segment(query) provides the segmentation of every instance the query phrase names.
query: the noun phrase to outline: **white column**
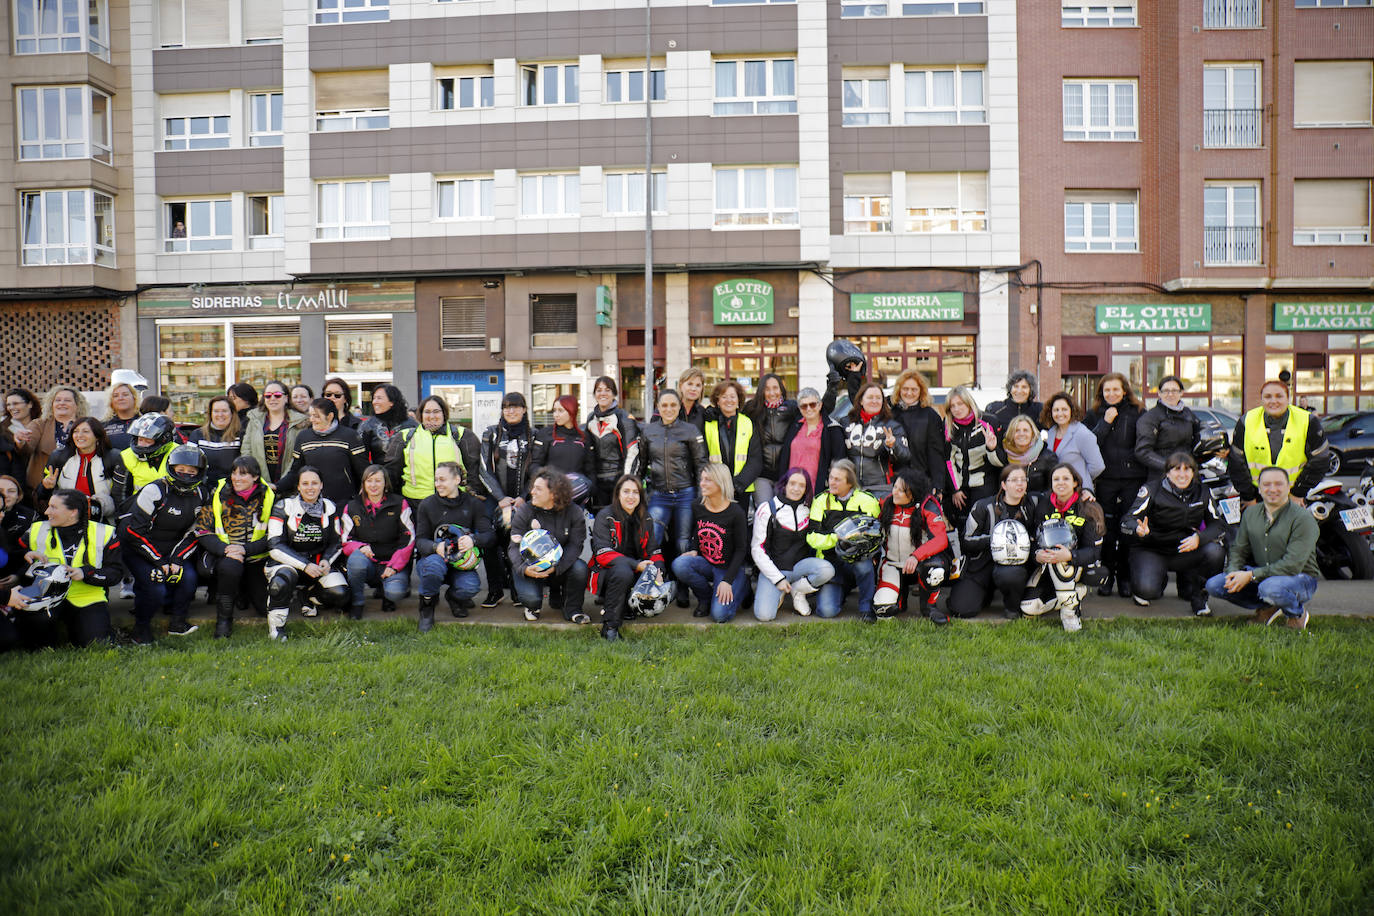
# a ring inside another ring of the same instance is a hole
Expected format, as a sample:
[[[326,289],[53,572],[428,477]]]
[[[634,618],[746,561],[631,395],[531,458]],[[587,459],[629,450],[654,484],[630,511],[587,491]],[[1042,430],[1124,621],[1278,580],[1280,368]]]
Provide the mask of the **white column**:
[[[313,83],[308,65],[309,47],[308,34],[313,6],[308,0],[290,0],[283,5],[283,59],[287,62],[283,69],[284,267],[288,274],[308,273],[310,269],[310,243],[314,236],[314,187],[310,172],[310,134],[314,124]]]
[[[691,365],[690,350],[691,335],[688,296],[688,273],[670,273],[665,276],[666,292],[665,327],[665,376],[668,387],[675,387],[678,376]]]
[[[825,358],[825,349],[834,337],[834,289],[823,278],[810,271],[800,271],[799,277],[798,305],[799,309],[798,366],[800,387],[811,386],[823,391],[828,368]]]
[[[800,256],[804,261],[828,262],[830,257],[830,163],[828,153],[829,127],[829,59],[827,17],[827,0],[799,0],[797,14],[798,25],[796,71],[796,90],[798,98],[799,136],[798,190],[801,222]]]
[[[611,322],[609,326],[601,327],[601,351],[602,373],[616,380],[618,389],[620,382],[617,330],[619,305],[617,283],[618,274],[613,273],[600,274],[599,284],[608,288],[613,306],[611,312]]]
[[[1009,273],[1002,271],[981,270],[979,276],[979,322],[976,346],[977,359],[976,372],[976,386],[983,388],[999,388],[1010,372],[1010,340]]]

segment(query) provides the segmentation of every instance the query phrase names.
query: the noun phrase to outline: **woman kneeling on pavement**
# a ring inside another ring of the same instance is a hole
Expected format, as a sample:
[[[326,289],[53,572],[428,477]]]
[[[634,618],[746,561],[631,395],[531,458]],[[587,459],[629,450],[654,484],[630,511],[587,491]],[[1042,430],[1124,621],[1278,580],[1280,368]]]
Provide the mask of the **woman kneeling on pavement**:
[[[811,480],[805,470],[793,468],[783,474],[774,496],[759,507],[754,516],[751,555],[759,573],[754,605],[754,616],[761,621],[770,621],[776,618],[783,596],[790,594],[794,610],[801,616],[809,616],[812,611],[807,596],[817,592],[834,577],[834,570],[829,562],[816,556],[806,539],[810,529]]]
[[[948,615],[937,604],[941,586],[948,581],[951,565],[951,541],[942,507],[926,474],[917,468],[905,468],[897,472],[891,496],[883,501],[879,517],[884,534],[879,560],[878,582],[874,597],[875,614],[880,618],[890,618],[906,610],[908,590],[913,583],[917,586],[920,597],[920,612],[937,624],[948,624]]]
[[[333,568],[343,551],[339,531],[338,510],[333,502],[322,496],[323,482],[318,471],[309,465],[297,469],[295,495],[275,502],[269,521],[270,561],[265,570],[268,586],[269,638],[286,641],[285,626],[291,604],[299,586],[305,616],[314,617],[321,607],[343,608],[348,601],[347,577]]]
[[[261,475],[261,468],[256,458],[241,455],[232,462],[228,477],[217,485],[209,502],[201,506],[195,530],[200,549],[198,568],[202,578],[213,579],[216,599],[215,638],[228,638],[231,634],[235,606],[241,596],[261,616],[266,614],[266,581],[264,568],[269,548],[268,527],[275,495]]]
[[[345,567],[350,593],[350,618],[360,620],[363,615],[366,590],[369,586],[382,589],[382,612],[396,611],[396,602],[409,596],[409,566],[415,543],[415,527],[410,504],[401,495],[390,492],[390,478],[384,466],[373,464],[364,469],[360,494],[348,503],[340,520],[340,534],[347,559]]]
[[[582,610],[584,593],[588,577],[588,566],[579,558],[586,541],[585,513],[572,501],[572,486],[567,476],[550,467],[537,472],[530,483],[530,500],[516,508],[511,521],[511,542],[507,552],[512,566],[515,592],[527,621],[539,620],[546,586],[552,597],[561,589],[562,614],[565,620],[579,624],[591,623],[590,616]],[[521,550],[523,537],[534,529],[544,529],[562,550],[555,565],[545,568],[543,563],[534,562]]]
[[[641,482],[633,475],[623,475],[612,485],[610,504],[600,511],[594,521],[592,533],[592,566],[590,590],[603,593],[601,635],[611,642],[620,638],[620,631],[627,616],[631,590],[640,574],[655,563],[661,576],[663,569],[663,558],[658,545],[657,527],[647,514],[647,503]]]
[[[1179,450],[1166,459],[1165,476],[1142,487],[1129,513],[1121,522],[1121,534],[1135,536],[1137,540],[1131,549],[1131,589],[1136,603],[1143,606],[1163,595],[1169,572],[1177,572],[1179,593],[1189,595],[1194,615],[1205,616],[1210,613],[1204,583],[1222,569],[1226,559],[1224,519],[1209,492],[1201,485],[1198,466],[1192,455]]]
[[[1031,558],[1033,540],[1043,518],[1043,507],[1036,498],[1028,494],[1028,473],[1025,467],[1011,464],[1000,472],[1000,493],[979,500],[970,511],[960,542],[965,558],[965,567],[951,589],[947,604],[950,613],[961,618],[975,617],[989,605],[994,590],[1001,592],[1004,604],[1004,617],[1018,620],[1032,571]]]
[[[445,598],[454,617],[466,617],[481,584],[477,568],[481,556],[471,550],[483,551],[492,549],[494,541],[493,529],[485,509],[474,495],[463,487],[462,468],[456,461],[444,461],[435,466],[433,477],[435,492],[421,501],[416,511],[416,551],[418,558],[415,569],[420,599],[418,628],[422,632],[428,632],[434,624],[434,611],[441,587],[447,585]],[[463,529],[456,539],[447,536],[452,527]]]
[[[110,586],[118,583],[123,575],[115,527],[89,520],[89,501],[79,490],[58,489],[50,497],[43,521],[34,522],[23,542],[29,549],[24,559],[30,563],[39,561],[66,566],[71,581],[62,602],[46,614],[26,613],[16,620],[18,642],[27,647],[55,646],[57,642],[56,622],[60,620],[65,626],[69,640],[76,646],[85,646],[97,641],[109,642],[111,631],[107,593]]]
[[[1080,604],[1086,593],[1085,574],[1099,562],[1104,524],[1101,508],[1085,496],[1082,480],[1077,470],[1070,465],[1061,463],[1055,466],[1050,475],[1051,489],[1045,517],[1040,526],[1035,559],[1043,567],[1032,575],[1040,578],[1040,594],[1024,600],[1020,608],[1026,615],[1039,616],[1057,608],[1064,631],[1076,632],[1081,629]]]
[[[814,499],[809,511],[810,523],[807,541],[818,557],[828,560],[836,574],[820,591],[817,610],[820,617],[832,618],[838,615],[849,591],[857,589],[860,620],[874,623],[873,600],[875,588],[874,560],[870,553],[847,560],[840,553],[836,527],[848,518],[862,514],[878,520],[881,509],[879,502],[870,494],[859,489],[857,472],[854,463],[848,459],[839,459],[832,463],[827,483],[827,490]]]
[[[701,496],[693,505],[688,550],[674,560],[672,566],[674,577],[691,591],[699,603],[692,615],[699,617],[710,615],[717,624],[732,620],[745,594],[748,577],[744,562],[749,541],[748,521],[744,510],[734,501],[735,481],[729,468],[719,462],[708,462],[701,471],[698,486]]]

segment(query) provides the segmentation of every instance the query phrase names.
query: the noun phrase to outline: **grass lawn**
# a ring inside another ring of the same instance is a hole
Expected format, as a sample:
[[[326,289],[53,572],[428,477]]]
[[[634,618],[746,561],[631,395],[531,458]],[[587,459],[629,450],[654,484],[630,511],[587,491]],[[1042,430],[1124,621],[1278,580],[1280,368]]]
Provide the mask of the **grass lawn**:
[[[1306,634],[1211,621],[1093,623],[1073,637],[1052,623],[934,627],[915,623],[691,628],[631,625],[626,642],[606,646],[591,631],[447,626],[419,638],[412,622],[296,625],[289,645],[268,645],[261,627],[238,627],[229,645],[198,636],[144,650],[68,651],[0,657],[0,911],[81,913],[1021,913],[1374,913],[1374,623],[1323,619]]]

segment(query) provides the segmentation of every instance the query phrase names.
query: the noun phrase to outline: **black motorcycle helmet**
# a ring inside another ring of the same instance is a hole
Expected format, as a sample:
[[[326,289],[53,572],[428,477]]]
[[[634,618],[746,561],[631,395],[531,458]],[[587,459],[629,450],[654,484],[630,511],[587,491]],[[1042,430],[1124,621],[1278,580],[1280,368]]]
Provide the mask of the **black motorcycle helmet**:
[[[189,444],[181,444],[172,449],[167,459],[167,477],[174,487],[180,490],[189,492],[200,486],[206,479],[208,468],[208,459],[199,447]],[[185,465],[196,469],[193,473],[177,472],[176,467]]]
[[[1198,441],[1193,450],[1193,456],[1200,464],[1219,452],[1223,452],[1229,449],[1229,440],[1225,430],[1213,427],[1204,427],[1201,432]]]
[[[860,365],[856,373],[861,376],[865,373],[867,362],[862,352],[856,344],[847,339],[835,339],[826,348],[826,359],[832,369],[843,374],[847,363],[856,362]]]
[[[126,430],[133,443],[131,447],[136,456],[146,461],[150,461],[164,452],[174,442],[175,426],[171,419],[162,414],[144,414],[133,421]],[[153,445],[143,446],[137,444],[139,437],[153,440]]]

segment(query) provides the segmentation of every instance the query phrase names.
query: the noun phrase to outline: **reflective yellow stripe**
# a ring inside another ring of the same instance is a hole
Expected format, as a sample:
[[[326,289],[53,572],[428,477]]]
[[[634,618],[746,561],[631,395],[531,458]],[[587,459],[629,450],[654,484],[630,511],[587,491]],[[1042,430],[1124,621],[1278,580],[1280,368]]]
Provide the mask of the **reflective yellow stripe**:
[[[132,448],[127,448],[121,452],[121,458],[130,475],[131,483],[131,492],[135,492],[146,484],[162,478],[166,476],[167,462],[170,456],[170,450],[164,456],[160,467],[156,467],[141,459],[133,452]]]
[[[79,542],[71,566],[83,565],[76,562],[85,550],[87,562],[83,564],[99,570],[103,562],[104,546],[110,539],[113,529],[101,523],[88,521],[85,538]],[[29,540],[32,549],[41,551],[47,558],[56,563],[67,564],[59,539],[48,521],[38,521],[31,526]],[[74,581],[69,584],[65,599],[73,606],[82,607],[106,601],[107,597],[106,590],[102,587]]]
[[[274,491],[259,478],[259,482],[264,483],[264,496],[259,518],[255,520],[249,542],[257,540],[266,533],[267,527],[275,497]],[[231,482],[225,478],[214,491],[212,502],[212,510],[215,522],[215,534],[222,542],[231,543],[223,523],[223,504],[221,495],[225,486],[231,486]]]
[[[748,444],[752,436],[753,429],[751,420],[743,414],[736,414],[735,445],[733,459],[733,474],[738,475],[743,469],[747,459]],[[705,423],[705,432],[710,460],[716,462],[721,461],[721,452],[719,438],[719,422],[712,420]],[[752,492],[756,487],[751,483],[745,492]]]
[[[1292,482],[1307,464],[1306,443],[1311,414],[1306,410],[1290,406],[1283,436],[1283,443],[1277,456],[1272,455],[1263,407],[1254,408],[1245,415],[1245,435],[1244,450],[1252,482],[1257,486],[1260,473],[1267,467],[1276,466],[1285,470]]]

